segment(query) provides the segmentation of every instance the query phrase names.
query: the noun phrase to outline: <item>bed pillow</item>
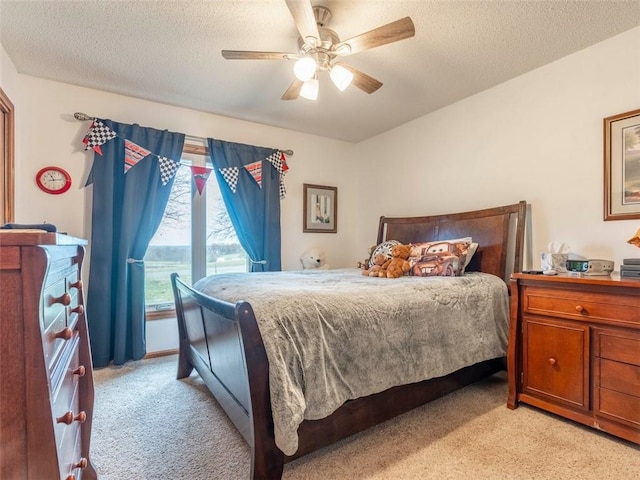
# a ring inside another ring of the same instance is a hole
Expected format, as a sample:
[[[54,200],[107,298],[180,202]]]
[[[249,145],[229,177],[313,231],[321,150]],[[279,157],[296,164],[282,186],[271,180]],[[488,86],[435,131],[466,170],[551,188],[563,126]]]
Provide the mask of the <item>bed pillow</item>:
[[[469,236],[465,238],[451,239],[427,242],[412,244],[412,248],[409,260],[412,275],[417,276],[460,276],[464,274],[466,267],[477,249],[478,244],[473,242]]]
[[[387,259],[391,259],[391,248],[395,245],[400,244],[400,242],[395,240],[387,240],[377,245],[373,251],[369,260],[369,268],[374,266],[373,260],[377,254],[381,254],[385,255]]]

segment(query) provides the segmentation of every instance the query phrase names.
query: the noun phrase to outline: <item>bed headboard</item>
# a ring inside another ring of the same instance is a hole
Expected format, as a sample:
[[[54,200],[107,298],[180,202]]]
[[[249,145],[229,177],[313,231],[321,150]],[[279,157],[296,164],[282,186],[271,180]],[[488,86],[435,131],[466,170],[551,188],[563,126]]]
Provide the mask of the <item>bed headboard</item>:
[[[480,245],[466,271],[479,271],[494,274],[504,279],[508,284],[511,273],[522,271],[525,221],[526,211],[526,200],[516,204],[473,211],[420,217],[380,217],[377,244],[387,240],[396,240],[404,244],[457,238],[470,236]]]

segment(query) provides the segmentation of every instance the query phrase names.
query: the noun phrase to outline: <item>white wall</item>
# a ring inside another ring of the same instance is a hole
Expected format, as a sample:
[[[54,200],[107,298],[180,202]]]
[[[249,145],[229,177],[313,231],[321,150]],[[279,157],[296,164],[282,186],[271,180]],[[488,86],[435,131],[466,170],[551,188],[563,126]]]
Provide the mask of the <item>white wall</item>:
[[[640,256],[640,250],[626,243],[640,225],[640,220],[603,222],[603,118],[640,108],[640,31],[639,27],[380,135],[358,145],[358,159],[368,167],[361,169],[361,182],[371,187],[362,189],[358,233],[358,249],[365,253],[376,230],[378,216],[437,214],[502,205],[524,200],[530,202],[532,217],[532,267],[540,267],[539,255],[553,239],[570,244],[572,252],[586,257],[612,259],[618,266],[623,258]]]
[[[290,169],[285,178],[287,196],[282,202],[282,241],[283,269],[300,269],[299,255],[306,247],[317,246],[330,253],[327,260],[336,267],[353,265],[353,251],[340,245],[352,245],[356,226],[356,192],[349,186],[356,168],[351,156],[355,146],[351,144],[286,130],[146,101],[24,75],[18,75],[20,84],[18,95],[19,113],[16,117],[16,211],[16,223],[35,223],[47,221],[56,225],[59,231],[90,239],[91,187],[83,188],[93,160],[93,152],[85,152],[82,140],[90,124],[73,119],[73,113],[80,112],[125,123],[133,123],[203,137],[211,137],[229,141],[294,150],[294,155],[288,159]],[[339,194],[338,234],[316,234],[302,233],[302,202],[303,182],[337,186]],[[35,173],[42,167],[51,164],[58,165],[68,170],[74,180],[70,192],[57,196],[48,195],[38,189],[34,180]]]
[[[15,107],[15,102],[13,98],[17,93],[17,79],[18,75],[14,65],[10,58],[0,43],[0,87],[11,100]]]

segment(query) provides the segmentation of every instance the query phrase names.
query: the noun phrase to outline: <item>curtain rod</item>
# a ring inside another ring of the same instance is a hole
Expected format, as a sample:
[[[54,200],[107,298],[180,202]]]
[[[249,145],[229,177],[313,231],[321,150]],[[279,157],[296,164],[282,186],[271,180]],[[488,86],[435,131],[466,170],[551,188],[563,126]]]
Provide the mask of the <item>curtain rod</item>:
[[[74,118],[80,121],[84,121],[95,120],[95,117],[93,117],[81,112],[74,113]],[[190,135],[185,134],[185,137],[190,139],[195,140],[206,142],[206,138]],[[292,156],[294,154],[293,150],[287,149],[289,150],[281,150],[285,155]]]

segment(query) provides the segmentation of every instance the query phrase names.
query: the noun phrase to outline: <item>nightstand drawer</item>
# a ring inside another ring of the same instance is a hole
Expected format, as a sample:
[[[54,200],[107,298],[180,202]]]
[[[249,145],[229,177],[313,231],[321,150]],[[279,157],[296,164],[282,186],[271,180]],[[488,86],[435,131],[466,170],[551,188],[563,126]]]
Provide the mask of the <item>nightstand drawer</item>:
[[[601,359],[599,373],[600,387],[637,397],[640,399],[640,366],[631,365],[624,363]]]
[[[594,292],[583,292],[565,289],[555,289],[540,287],[525,287],[524,292],[524,312],[534,314],[584,320],[589,321],[607,320],[617,323],[628,323],[640,325],[640,297],[619,295],[612,301],[611,295]]]
[[[594,392],[596,396],[596,413],[602,415],[609,416],[630,423],[636,427],[640,427],[640,398],[613,391],[603,388],[596,388]]]
[[[626,363],[633,365],[640,366],[640,336],[632,335],[628,333],[624,334],[607,330],[596,330],[595,337],[595,355],[599,357]]]

